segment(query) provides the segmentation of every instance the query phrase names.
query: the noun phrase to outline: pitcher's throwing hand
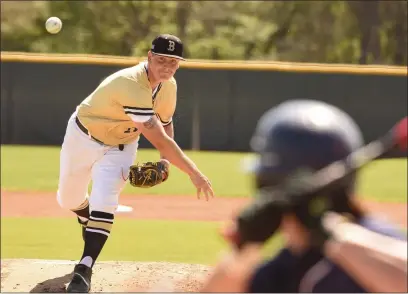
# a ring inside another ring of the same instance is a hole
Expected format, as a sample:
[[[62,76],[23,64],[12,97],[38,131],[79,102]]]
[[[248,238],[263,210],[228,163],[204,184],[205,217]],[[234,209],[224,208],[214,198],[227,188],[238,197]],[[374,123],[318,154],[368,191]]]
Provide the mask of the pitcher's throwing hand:
[[[197,198],[200,199],[200,197],[201,193],[205,195],[207,201],[208,201],[210,197],[214,198],[214,193],[212,188],[211,183],[203,174],[199,173],[195,174],[193,174],[190,178],[192,182],[195,186],[197,190]]]

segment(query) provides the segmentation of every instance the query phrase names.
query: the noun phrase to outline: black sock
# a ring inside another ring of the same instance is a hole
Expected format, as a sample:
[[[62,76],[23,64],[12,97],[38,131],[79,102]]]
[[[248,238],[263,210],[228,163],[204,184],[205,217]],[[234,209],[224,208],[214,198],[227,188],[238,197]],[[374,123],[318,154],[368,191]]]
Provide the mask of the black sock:
[[[88,220],[90,216],[89,209],[89,202],[87,198],[80,206],[72,210],[76,215],[82,217],[82,218],[86,218]]]
[[[92,211],[90,215],[89,219],[85,233],[85,242],[83,254],[81,260],[88,256],[92,258],[92,267],[101,252],[108,237],[110,233],[114,218],[114,214],[98,211]]]

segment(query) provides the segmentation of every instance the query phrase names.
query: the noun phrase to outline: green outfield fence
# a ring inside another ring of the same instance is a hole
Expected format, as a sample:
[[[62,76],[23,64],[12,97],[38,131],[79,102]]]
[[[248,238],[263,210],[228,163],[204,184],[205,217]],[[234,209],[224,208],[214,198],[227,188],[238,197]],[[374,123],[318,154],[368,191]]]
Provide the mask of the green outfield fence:
[[[182,63],[176,77],[178,84],[178,98],[175,122],[176,139],[182,148],[189,149],[231,151],[248,151],[250,138],[259,116],[272,106],[288,99],[301,98],[322,100],[338,106],[349,113],[361,127],[366,141],[372,140],[387,130],[400,118],[407,115],[407,67],[331,64],[292,63],[257,61],[259,62],[188,60]],[[76,107],[97,85],[106,76],[119,69],[140,63],[144,58],[85,55],[34,54],[11,52],[1,52],[1,139],[3,144],[24,144],[61,145],[67,120]],[[147,140],[141,139],[141,147],[151,147]]]

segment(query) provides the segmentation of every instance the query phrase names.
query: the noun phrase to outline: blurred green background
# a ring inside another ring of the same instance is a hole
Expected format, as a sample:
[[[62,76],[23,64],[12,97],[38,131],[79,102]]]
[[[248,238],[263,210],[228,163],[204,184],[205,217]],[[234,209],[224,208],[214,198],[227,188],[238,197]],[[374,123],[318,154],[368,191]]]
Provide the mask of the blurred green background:
[[[145,56],[150,47],[151,40],[159,33],[172,33],[180,37],[185,44],[187,58],[221,60],[225,59],[248,60],[264,60],[335,63],[407,65],[407,1],[1,1],[1,51],[8,51],[74,53],[99,54],[127,56]],[[58,35],[48,34],[44,27],[45,20],[51,16],[57,16],[63,20],[63,29]]]

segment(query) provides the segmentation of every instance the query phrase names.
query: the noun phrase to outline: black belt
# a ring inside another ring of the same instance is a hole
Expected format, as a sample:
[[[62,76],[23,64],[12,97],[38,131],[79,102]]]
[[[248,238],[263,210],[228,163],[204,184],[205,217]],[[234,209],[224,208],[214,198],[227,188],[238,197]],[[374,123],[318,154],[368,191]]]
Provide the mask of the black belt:
[[[75,120],[77,124],[81,131],[83,131],[86,135],[91,137],[91,138],[98,143],[102,145],[106,145],[101,141],[97,139],[91,135],[91,136],[90,135],[88,131],[84,125],[82,124],[78,118],[77,116],[75,119]],[[124,148],[124,144],[119,144],[118,148],[122,151]]]

